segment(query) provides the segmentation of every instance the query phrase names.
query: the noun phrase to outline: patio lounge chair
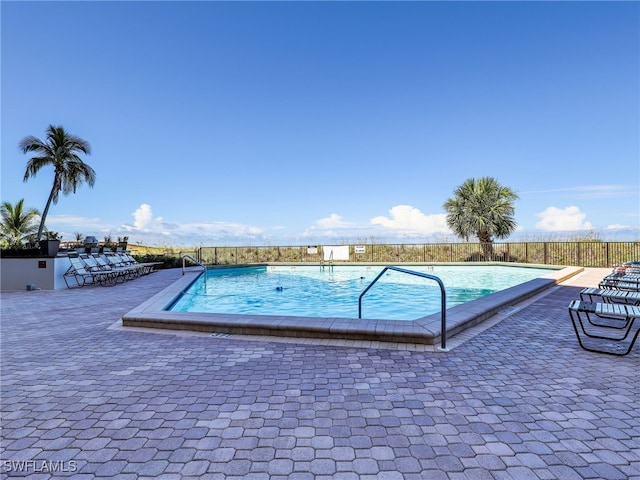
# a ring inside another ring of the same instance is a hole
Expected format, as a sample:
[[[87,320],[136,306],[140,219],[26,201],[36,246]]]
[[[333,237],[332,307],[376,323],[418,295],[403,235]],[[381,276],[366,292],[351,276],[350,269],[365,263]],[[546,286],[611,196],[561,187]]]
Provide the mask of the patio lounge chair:
[[[603,278],[606,279],[632,279],[630,280],[636,279],[640,279],[640,272],[634,271],[625,271],[621,272],[615,271],[617,272],[613,272]]]
[[[640,291],[640,276],[632,275],[623,275],[625,274],[616,276],[610,275],[599,282],[599,288],[604,289],[608,289],[630,291]]]
[[[142,275],[142,269],[137,265],[133,265],[125,260],[117,254],[110,252],[100,255],[101,260],[105,263],[112,268],[120,271],[125,272],[124,280],[132,280]]]
[[[127,280],[133,279],[137,276],[135,270],[130,269],[123,267],[117,267],[109,264],[97,253],[89,255],[85,254],[80,255],[81,259],[94,271],[111,272],[114,278],[116,283],[122,283]]]
[[[68,288],[81,287],[94,284],[105,285],[111,285],[115,284],[115,279],[112,273],[101,271],[91,271],[82,261],[78,256],[68,256],[71,265],[63,275],[63,278]]]
[[[640,262],[634,261],[630,261],[622,264],[618,265],[613,269],[613,273],[633,273],[637,274],[640,273]]]
[[[142,270],[142,274],[148,274],[154,272],[156,267],[163,264],[163,262],[138,262],[132,255],[127,252],[120,252],[119,254],[120,258],[127,262],[131,265],[139,266]]]
[[[640,306],[640,291],[610,289],[588,288],[584,288],[580,293],[580,299],[584,301],[593,302],[600,301],[604,303],[616,303]]]
[[[621,356],[629,353],[633,347],[640,332],[640,327],[635,328],[635,333],[630,337],[635,321],[640,318],[640,307],[632,305],[584,302],[580,300],[573,300],[569,306],[570,318],[580,346],[587,351]],[[586,337],[591,339],[585,344]]]

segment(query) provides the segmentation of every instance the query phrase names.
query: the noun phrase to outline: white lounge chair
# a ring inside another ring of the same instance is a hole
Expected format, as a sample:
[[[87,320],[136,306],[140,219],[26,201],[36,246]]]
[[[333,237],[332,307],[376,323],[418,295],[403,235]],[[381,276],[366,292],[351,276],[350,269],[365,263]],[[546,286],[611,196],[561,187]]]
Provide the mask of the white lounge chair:
[[[111,285],[115,284],[115,278],[112,273],[101,271],[92,271],[87,266],[78,256],[69,256],[69,260],[71,265],[64,274],[63,278],[68,288],[81,287],[94,284],[105,285]]]
[[[640,291],[640,274],[636,273],[613,273],[604,277],[598,285],[600,289],[609,289],[629,291]]]
[[[594,303],[575,300],[569,304],[569,312],[574,330],[581,348],[588,351],[613,355],[626,355],[631,351],[640,332],[640,327],[636,327],[635,334],[630,336],[636,320],[640,318],[640,306],[606,303]]]
[[[154,272],[156,267],[162,265],[164,262],[138,262],[132,255],[127,252],[120,252],[119,254],[121,259],[128,261],[130,265],[132,265],[140,267],[142,274],[145,275]]]
[[[584,301],[593,302],[600,301],[604,303],[616,303],[640,306],[640,291],[608,289],[590,288],[584,288],[580,293],[580,299]]]

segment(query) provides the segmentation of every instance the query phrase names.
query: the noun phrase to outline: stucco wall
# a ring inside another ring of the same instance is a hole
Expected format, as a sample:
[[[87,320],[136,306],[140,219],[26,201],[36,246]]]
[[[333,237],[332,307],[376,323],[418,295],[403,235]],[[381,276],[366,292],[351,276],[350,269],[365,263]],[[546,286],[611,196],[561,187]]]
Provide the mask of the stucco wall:
[[[1,290],[6,291],[27,290],[27,285],[35,285],[35,289],[50,290],[66,288],[63,276],[71,264],[67,256],[60,256],[55,258],[47,257],[19,258],[0,258],[0,286]]]

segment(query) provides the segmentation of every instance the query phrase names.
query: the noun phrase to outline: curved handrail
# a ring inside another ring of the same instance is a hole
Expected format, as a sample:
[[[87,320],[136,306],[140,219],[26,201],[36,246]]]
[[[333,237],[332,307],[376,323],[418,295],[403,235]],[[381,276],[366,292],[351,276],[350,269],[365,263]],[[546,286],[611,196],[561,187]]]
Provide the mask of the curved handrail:
[[[191,256],[186,254],[185,254],[183,255],[182,256],[182,273],[184,276],[185,272],[186,264],[186,260],[189,259],[190,261],[203,268],[205,285],[206,283],[207,273],[207,267],[203,264]]]
[[[386,266],[365,289],[360,295],[358,301],[358,318],[362,318],[361,314],[362,306],[362,298],[369,290],[387,270],[391,270],[422,277],[425,278],[436,281],[440,287],[441,293],[441,345],[439,350],[444,351],[449,351],[446,347],[446,294],[445,287],[440,278],[436,276],[392,266]]]

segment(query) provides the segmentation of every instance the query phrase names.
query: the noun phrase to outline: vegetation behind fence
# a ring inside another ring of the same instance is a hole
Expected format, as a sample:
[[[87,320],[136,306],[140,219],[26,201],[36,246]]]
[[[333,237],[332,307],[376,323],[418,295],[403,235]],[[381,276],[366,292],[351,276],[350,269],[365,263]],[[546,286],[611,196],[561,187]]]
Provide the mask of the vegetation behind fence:
[[[360,263],[423,263],[495,261],[567,266],[600,267],[612,267],[626,261],[640,259],[640,242],[594,242],[544,242],[494,243],[488,259],[486,246],[479,243],[388,244],[349,245],[349,262]],[[293,246],[248,246],[244,247],[201,247],[195,251],[183,252],[175,252],[170,255],[186,253],[209,265],[234,265],[282,262],[320,264],[323,258],[323,247]]]

